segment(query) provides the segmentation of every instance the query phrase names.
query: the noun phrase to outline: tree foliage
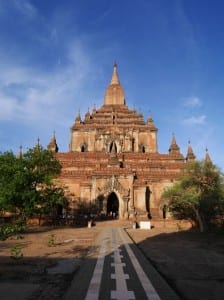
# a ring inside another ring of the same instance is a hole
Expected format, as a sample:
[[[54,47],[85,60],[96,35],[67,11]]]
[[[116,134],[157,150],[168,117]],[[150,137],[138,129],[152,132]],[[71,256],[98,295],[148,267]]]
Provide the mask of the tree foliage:
[[[174,216],[181,219],[186,218],[193,220],[199,225],[201,231],[206,230],[214,217],[222,215],[224,211],[224,184],[223,175],[219,169],[215,165],[210,162],[202,161],[194,161],[186,166],[178,182],[171,187],[166,189],[163,193],[162,198],[168,202],[169,209]]]
[[[61,190],[53,184],[53,179],[60,174],[61,166],[59,162],[51,151],[44,149],[39,145],[31,149],[30,149],[19,158],[18,158],[11,152],[7,152],[0,154],[0,211],[2,212],[6,211],[17,212],[21,217],[26,218],[26,217],[36,213],[42,206],[46,207],[45,212],[48,212],[53,206],[63,202],[64,198],[63,190]]]

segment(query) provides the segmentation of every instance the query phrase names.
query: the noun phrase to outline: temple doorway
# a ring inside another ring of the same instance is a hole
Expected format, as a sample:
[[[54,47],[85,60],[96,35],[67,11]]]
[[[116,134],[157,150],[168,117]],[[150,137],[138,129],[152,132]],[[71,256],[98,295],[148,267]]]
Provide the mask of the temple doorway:
[[[119,201],[117,195],[113,192],[108,196],[107,203],[107,215],[113,217],[113,218],[117,218],[119,215]]]

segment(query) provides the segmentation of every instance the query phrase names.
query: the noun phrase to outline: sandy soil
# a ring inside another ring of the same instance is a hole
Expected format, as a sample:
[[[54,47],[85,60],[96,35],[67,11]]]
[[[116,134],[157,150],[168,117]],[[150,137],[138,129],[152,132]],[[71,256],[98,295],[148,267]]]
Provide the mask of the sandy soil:
[[[157,270],[166,278],[169,283],[179,294],[181,299],[192,300],[203,299],[207,300],[214,299],[219,300],[224,299],[224,233],[215,233],[203,234],[193,231],[177,231],[177,228],[170,229],[164,228],[154,228],[150,230],[133,229],[127,222],[127,231],[135,242],[150,260]],[[119,226],[119,223],[101,223],[91,228],[35,228],[20,236],[15,236],[11,237],[5,241],[0,241],[0,282],[11,283],[18,283],[28,282],[33,284],[37,284],[38,287],[28,300],[61,299],[65,291],[68,287],[72,279],[73,275],[69,274],[52,275],[45,272],[48,267],[56,265],[58,261],[64,258],[76,258],[82,261],[87,254],[95,239],[104,226],[112,225]],[[18,257],[22,254],[21,258],[12,258],[12,250],[16,244],[19,250]]]

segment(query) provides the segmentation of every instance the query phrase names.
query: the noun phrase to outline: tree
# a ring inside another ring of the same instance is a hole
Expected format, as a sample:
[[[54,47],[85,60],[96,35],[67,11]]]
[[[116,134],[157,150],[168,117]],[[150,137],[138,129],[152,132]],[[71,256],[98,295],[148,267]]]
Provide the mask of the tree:
[[[0,210],[3,214],[5,210],[13,211],[14,209],[14,205],[13,201],[17,202],[18,199],[17,199],[19,187],[21,179],[21,173],[22,169],[21,165],[21,161],[18,160],[12,152],[6,152],[2,154],[0,154]]]
[[[57,218],[59,213],[63,213],[58,209],[63,207],[67,208],[67,203],[68,205],[67,199],[65,195],[64,190],[62,187],[56,186],[56,185],[52,183],[44,187],[41,191],[40,196],[41,202],[37,205],[39,216],[41,219],[41,214],[50,214],[53,220],[54,224],[56,219]],[[40,218],[39,220],[39,224],[40,222]]]
[[[46,189],[52,188],[53,179],[60,174],[61,166],[59,162],[51,151],[43,149],[42,146],[38,145],[32,149],[30,149],[19,158],[18,158],[11,152],[0,154],[0,209],[3,210],[16,211],[24,221],[28,215],[29,216],[35,213],[40,204],[43,204],[43,191]]]
[[[205,231],[211,223],[211,219],[224,213],[224,184],[223,175],[219,169],[215,165],[210,162],[202,161],[194,161],[186,166],[178,182],[172,187],[166,189],[162,195],[162,199],[168,202],[169,209],[174,216],[181,219],[186,218],[193,220],[197,223],[201,231]]]

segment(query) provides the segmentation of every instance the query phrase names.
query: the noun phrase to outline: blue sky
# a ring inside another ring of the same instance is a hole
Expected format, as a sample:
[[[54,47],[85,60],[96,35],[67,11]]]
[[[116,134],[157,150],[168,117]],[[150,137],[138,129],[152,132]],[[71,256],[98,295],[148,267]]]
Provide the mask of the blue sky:
[[[93,108],[94,103],[98,109],[103,103],[105,89],[111,78],[113,63],[117,63],[120,80],[126,95],[126,102],[128,106],[142,112],[146,118],[150,112],[158,129],[158,145],[160,153],[167,153],[173,132],[182,152],[185,156],[189,140],[198,159],[204,159],[207,146],[212,161],[223,170],[224,166],[224,144],[222,131],[224,127],[224,107],[223,103],[224,93],[224,2],[220,0],[124,0],[120,1],[92,0],[0,0],[0,151],[12,150],[17,152],[21,144],[24,150],[35,146],[38,136],[42,145],[46,147],[55,130],[60,151],[68,151],[70,128],[79,110],[83,116],[86,111]]]

